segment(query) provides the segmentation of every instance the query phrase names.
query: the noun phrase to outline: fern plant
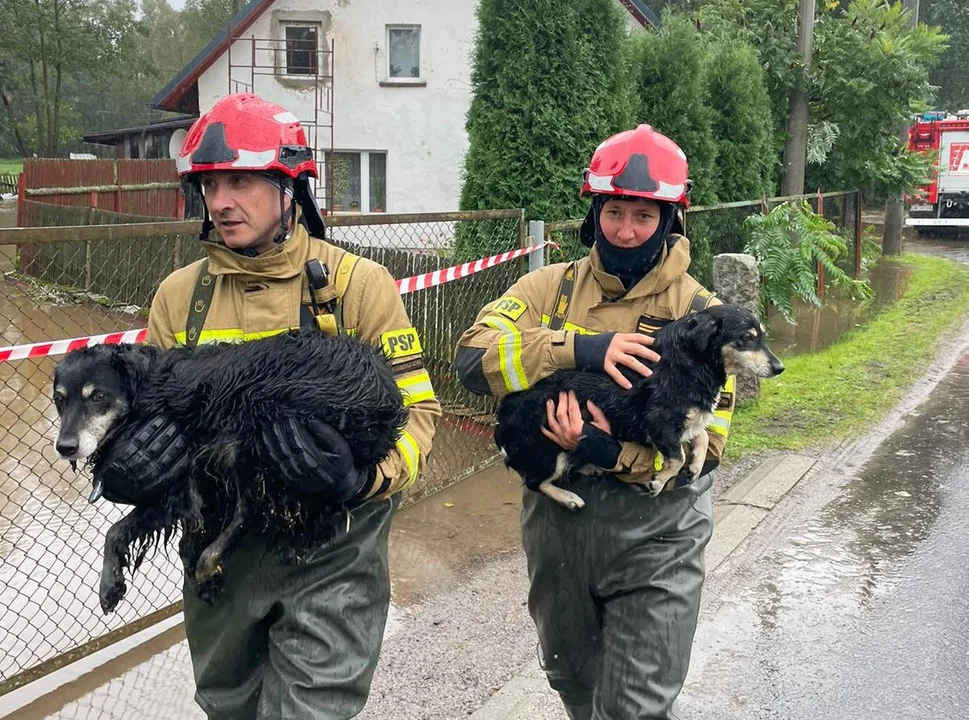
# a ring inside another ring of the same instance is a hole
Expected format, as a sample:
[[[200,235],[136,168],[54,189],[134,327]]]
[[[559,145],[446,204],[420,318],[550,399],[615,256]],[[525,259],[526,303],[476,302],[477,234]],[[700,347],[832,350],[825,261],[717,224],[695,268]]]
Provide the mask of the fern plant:
[[[837,261],[848,254],[849,249],[847,241],[838,235],[832,223],[814,212],[806,200],[798,203],[783,203],[764,215],[752,215],[744,221],[745,251],[756,258],[761,276],[763,301],[775,307],[791,325],[796,323],[792,304],[796,298],[818,307],[822,304],[817,292],[817,269],[819,265],[823,268],[826,285],[844,288],[852,297],[866,299],[872,296],[872,289],[867,281],[854,279],[837,266]]]

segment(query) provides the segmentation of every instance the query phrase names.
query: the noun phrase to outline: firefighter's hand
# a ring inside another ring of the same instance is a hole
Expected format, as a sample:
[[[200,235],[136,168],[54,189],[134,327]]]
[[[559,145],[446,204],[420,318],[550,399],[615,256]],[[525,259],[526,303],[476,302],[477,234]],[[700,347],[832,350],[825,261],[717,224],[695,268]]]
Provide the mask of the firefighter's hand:
[[[640,333],[615,333],[606,351],[603,367],[604,371],[624,389],[630,389],[633,383],[623,374],[622,369],[626,368],[644,377],[648,377],[653,374],[651,368],[642,361],[654,364],[660,360],[660,356],[649,347],[654,343],[654,338]]]
[[[134,423],[124,429],[105,449],[94,465],[94,486],[89,499],[92,503],[102,495],[110,502],[123,504],[138,504],[165,490],[183,479],[191,470],[191,455],[188,441],[175,424],[159,414],[142,422]]]
[[[611,425],[600,408],[588,400],[587,406],[592,422],[584,422],[577,398],[573,392],[566,393],[560,392],[558,403],[550,399],[547,404],[547,427],[542,428],[543,434],[550,440],[579,458],[581,464],[591,464],[598,467],[613,468],[617,463],[621,445],[611,434]]]
[[[351,450],[345,439],[331,426],[315,418],[300,420],[293,418],[285,418],[274,422],[263,429],[262,440],[272,465],[271,469],[282,482],[296,491],[311,494],[326,494],[330,501],[337,504],[351,502],[372,485],[376,468],[355,468]]]

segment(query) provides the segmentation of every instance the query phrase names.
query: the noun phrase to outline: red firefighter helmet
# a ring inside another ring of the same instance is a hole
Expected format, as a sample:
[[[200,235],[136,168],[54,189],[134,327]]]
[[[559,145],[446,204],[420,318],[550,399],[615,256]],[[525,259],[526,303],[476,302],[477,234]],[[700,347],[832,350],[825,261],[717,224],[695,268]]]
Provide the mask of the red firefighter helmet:
[[[688,178],[688,165],[686,156],[679,146],[667,137],[657,132],[650,125],[642,124],[635,129],[622,132],[607,139],[597,148],[585,173],[581,196],[594,194],[639,197],[676,204],[685,208],[689,208],[689,195],[692,183]]]
[[[186,176],[205,171],[234,171],[238,170],[276,172],[295,179],[304,174],[316,178],[318,174],[312,150],[308,145],[305,132],[295,115],[280,106],[249,93],[235,93],[222,98],[193,124],[176,161],[179,176]]]

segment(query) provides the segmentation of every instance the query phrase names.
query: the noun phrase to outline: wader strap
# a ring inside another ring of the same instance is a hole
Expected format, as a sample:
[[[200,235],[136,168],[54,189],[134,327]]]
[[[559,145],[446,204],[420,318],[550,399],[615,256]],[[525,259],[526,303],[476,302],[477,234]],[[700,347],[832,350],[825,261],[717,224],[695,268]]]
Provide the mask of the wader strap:
[[[550,320],[549,328],[553,330],[560,330],[564,327],[575,285],[576,269],[576,263],[572,262],[566,268],[558,289],[556,305]]]
[[[715,295],[702,287],[699,287],[694,293],[691,299],[690,306],[687,314],[691,314],[699,312],[707,308],[712,301]]]
[[[333,304],[333,313],[315,316],[315,325],[324,333],[332,335],[347,335],[344,323],[342,298],[348,286],[359,257],[347,252],[342,257],[337,267],[336,277],[334,283],[336,298]]]
[[[196,283],[190,305],[186,326],[186,347],[193,348],[197,346],[213,295],[216,278],[208,272],[208,259],[206,258],[200,264]]]

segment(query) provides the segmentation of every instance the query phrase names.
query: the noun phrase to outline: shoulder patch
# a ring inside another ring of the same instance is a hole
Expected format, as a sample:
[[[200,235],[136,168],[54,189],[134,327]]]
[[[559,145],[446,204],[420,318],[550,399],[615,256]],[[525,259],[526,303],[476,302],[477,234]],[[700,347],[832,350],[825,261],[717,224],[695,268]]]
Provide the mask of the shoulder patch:
[[[420,354],[422,350],[416,328],[410,327],[385,332],[380,335],[381,347],[387,356],[392,359],[403,358]]]
[[[517,321],[527,309],[527,304],[520,300],[512,296],[504,296],[496,300],[490,311],[507,317],[513,321]]]

